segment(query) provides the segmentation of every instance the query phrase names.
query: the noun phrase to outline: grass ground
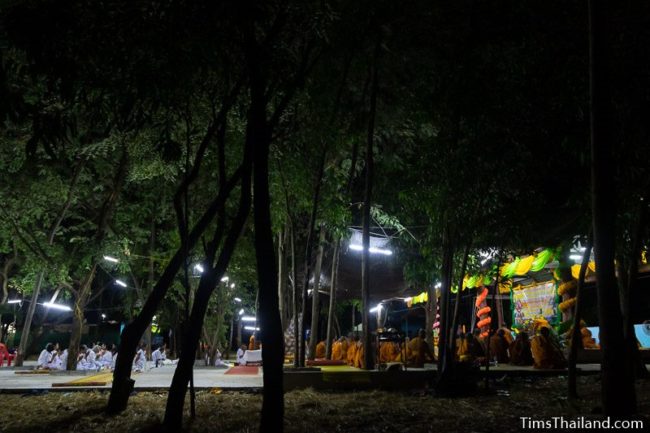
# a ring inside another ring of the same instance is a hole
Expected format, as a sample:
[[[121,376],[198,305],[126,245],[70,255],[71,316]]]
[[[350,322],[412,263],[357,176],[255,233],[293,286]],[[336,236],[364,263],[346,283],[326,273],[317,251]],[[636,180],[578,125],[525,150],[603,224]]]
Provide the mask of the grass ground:
[[[353,392],[326,392],[310,390],[293,391],[286,394],[285,432],[328,432],[491,432],[518,431],[521,424],[520,416],[529,416],[539,418],[557,416],[573,417],[582,416],[597,416],[600,385],[597,376],[579,377],[579,389],[583,398],[576,402],[569,402],[565,396],[566,379],[561,377],[533,379],[528,378],[506,379],[493,385],[496,391],[489,394],[482,392],[472,397],[456,398],[438,398],[424,392],[395,392],[375,391]],[[86,432],[159,432],[167,393],[140,392],[133,396],[126,412],[117,417],[109,418],[102,412],[108,397],[107,393],[91,391],[87,392],[51,392],[40,395],[25,395],[8,394],[0,395],[0,432],[12,433],[25,432]],[[257,432],[262,394],[214,390],[197,392],[197,419],[186,423],[186,430],[193,432]],[[650,420],[650,380],[638,383],[639,412]]]

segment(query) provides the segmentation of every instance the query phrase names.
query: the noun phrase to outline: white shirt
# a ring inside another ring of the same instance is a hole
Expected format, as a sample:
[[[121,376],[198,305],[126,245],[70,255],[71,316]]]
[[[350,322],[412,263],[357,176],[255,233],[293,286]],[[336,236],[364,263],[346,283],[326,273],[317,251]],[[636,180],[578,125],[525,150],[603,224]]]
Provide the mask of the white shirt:
[[[46,349],[42,349],[44,350],[40,353],[37,363],[37,366],[43,368],[48,367],[52,360],[52,356],[50,352],[49,353]]]
[[[238,364],[242,364],[244,362],[243,359],[245,351],[240,348],[239,348],[237,352],[237,360]]]
[[[154,364],[154,366],[158,366],[163,364],[160,362],[166,359],[165,353],[160,350],[160,347],[153,352],[152,353],[152,360]]]

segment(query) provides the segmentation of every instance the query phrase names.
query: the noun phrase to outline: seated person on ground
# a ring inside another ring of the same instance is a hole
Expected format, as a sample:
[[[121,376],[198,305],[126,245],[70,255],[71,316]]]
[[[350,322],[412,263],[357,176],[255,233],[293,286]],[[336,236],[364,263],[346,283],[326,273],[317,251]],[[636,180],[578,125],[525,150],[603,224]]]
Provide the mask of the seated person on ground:
[[[315,351],[315,358],[320,359],[322,359],[326,357],[326,345],[324,341],[320,341],[317,345]]]
[[[166,359],[165,346],[164,344],[162,345],[152,352],[151,356],[154,367],[159,367],[163,365],[163,361]]]
[[[429,345],[425,339],[425,332],[422,328],[418,332],[418,336],[414,338],[409,342],[409,346],[411,353],[408,361],[412,364],[417,368],[423,368],[425,362],[434,362],[434,356],[432,351]]]
[[[397,343],[390,341],[384,341],[380,343],[379,363],[385,363],[394,362],[395,360],[400,358],[400,352]]]
[[[495,360],[499,363],[509,363],[508,348],[509,345],[505,337],[505,332],[503,329],[499,329],[496,334],[490,337],[490,360]]]
[[[509,350],[510,354],[510,364],[514,365],[523,366],[528,366],[533,365],[533,360],[530,341],[526,332],[520,332],[514,341],[510,346]]]
[[[549,328],[545,326],[540,329],[539,334],[532,339],[531,343],[532,355],[534,362],[534,368],[541,369],[562,369],[566,367],[566,361],[562,352],[556,345],[552,339]]]
[[[215,354],[215,361],[214,366],[218,368],[228,368],[232,366],[228,363],[227,363],[222,360],[222,355],[218,348],[217,347]]]
[[[357,343],[359,343],[359,339],[358,336],[354,336],[348,347],[348,349],[346,355],[347,364],[350,366],[354,367],[356,362],[357,354]]]
[[[244,355],[247,349],[247,346],[245,345],[241,345],[239,349],[237,350],[236,359],[237,365],[244,365]]]
[[[39,356],[37,363],[37,369],[50,369],[55,368],[52,362],[54,355],[54,345],[51,343],[47,343],[46,347],[42,351]]]
[[[145,347],[146,347],[145,343],[141,343],[134,358],[133,363],[132,369],[136,372],[140,372],[144,371],[145,367],[146,360]]]

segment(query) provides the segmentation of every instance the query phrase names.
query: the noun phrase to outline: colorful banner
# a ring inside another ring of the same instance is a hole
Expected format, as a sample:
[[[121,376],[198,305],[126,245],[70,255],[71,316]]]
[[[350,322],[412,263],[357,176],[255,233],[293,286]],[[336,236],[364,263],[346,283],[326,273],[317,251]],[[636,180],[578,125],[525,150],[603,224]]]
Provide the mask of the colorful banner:
[[[557,314],[557,309],[555,283],[550,281],[545,283],[513,289],[512,294],[513,322],[513,326],[520,326],[526,322],[542,317],[552,323],[556,322]]]

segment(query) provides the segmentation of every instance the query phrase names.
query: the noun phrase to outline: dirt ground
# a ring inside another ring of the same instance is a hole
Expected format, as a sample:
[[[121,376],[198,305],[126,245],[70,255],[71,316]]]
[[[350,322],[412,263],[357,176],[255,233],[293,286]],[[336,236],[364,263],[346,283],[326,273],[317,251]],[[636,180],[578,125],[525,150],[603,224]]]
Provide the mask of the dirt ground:
[[[522,422],[519,417],[530,416],[536,419],[561,416],[573,419],[579,416],[597,418],[600,387],[598,376],[579,377],[579,390],[583,398],[574,404],[566,399],[566,378],[508,378],[495,382],[491,393],[480,392],[476,396],[460,398],[439,398],[425,392],[396,392],[374,391],[352,392],[325,392],[310,390],[293,391],[286,394],[285,432],[492,432],[519,431]],[[146,432],[161,431],[160,426],[166,400],[166,393],[142,392],[132,396],[126,413],[112,418],[102,413],[108,397],[106,392],[89,391],[85,392],[51,392],[40,395],[24,394],[0,394],[0,432],[12,433],[25,432],[91,432],[95,433]],[[193,432],[255,432],[258,428],[261,393],[226,392],[215,390],[197,392],[197,418],[186,422],[186,430]],[[650,419],[650,381],[638,382],[639,411],[646,420],[646,430]]]

